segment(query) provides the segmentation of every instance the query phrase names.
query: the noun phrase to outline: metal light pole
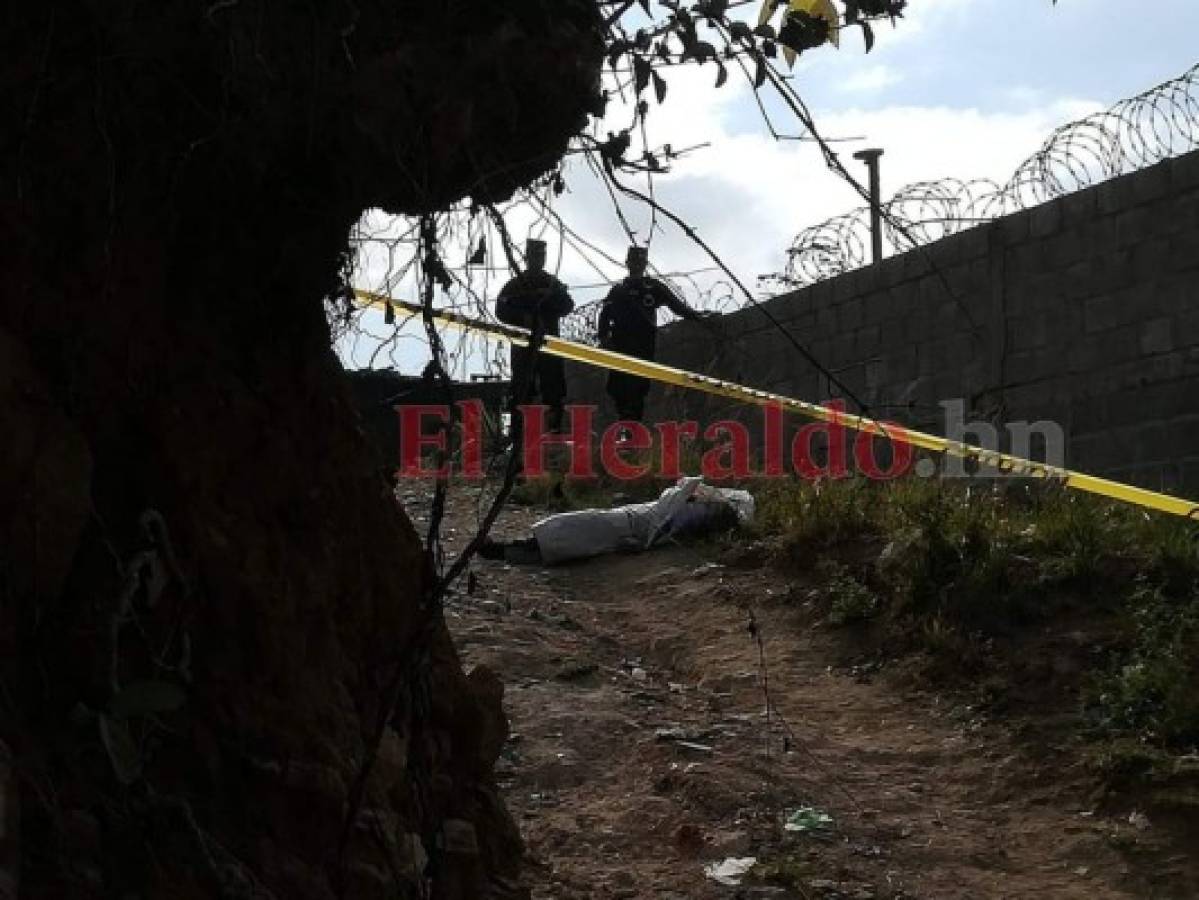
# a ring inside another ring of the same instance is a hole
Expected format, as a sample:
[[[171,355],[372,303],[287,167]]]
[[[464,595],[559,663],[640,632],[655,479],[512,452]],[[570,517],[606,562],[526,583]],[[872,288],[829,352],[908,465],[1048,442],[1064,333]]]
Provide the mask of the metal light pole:
[[[853,154],[854,158],[863,161],[869,169],[869,180],[872,250],[873,263],[881,262],[883,253],[882,247],[881,196],[880,170],[879,159],[884,153],[883,149],[873,148],[860,151]]]

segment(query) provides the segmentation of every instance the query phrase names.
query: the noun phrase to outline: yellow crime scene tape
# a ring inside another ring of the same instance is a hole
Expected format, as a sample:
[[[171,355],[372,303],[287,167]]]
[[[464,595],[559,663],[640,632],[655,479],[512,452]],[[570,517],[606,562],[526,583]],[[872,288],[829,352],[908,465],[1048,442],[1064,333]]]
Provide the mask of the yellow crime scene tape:
[[[888,423],[883,425],[872,419],[784,396],[556,337],[546,336],[539,351],[587,365],[620,372],[757,406],[777,406],[815,420],[844,427],[992,467],[1004,473],[1056,482],[1066,487],[1199,521],[1199,505],[1192,501],[970,445]],[[434,310],[433,319],[440,324],[460,331],[477,332],[520,346],[529,346],[531,334],[525,329],[486,322],[443,310]],[[422,306],[371,292],[355,290],[356,298],[364,306],[423,316]]]

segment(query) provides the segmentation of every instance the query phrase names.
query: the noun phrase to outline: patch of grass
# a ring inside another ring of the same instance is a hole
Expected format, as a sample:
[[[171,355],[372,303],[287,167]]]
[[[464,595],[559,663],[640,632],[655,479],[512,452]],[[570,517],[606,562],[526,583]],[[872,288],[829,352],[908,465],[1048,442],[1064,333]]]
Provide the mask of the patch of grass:
[[[853,575],[847,567],[834,561],[826,561],[819,568],[823,583],[823,590],[829,601],[828,622],[835,626],[846,626],[863,623],[872,619],[879,612],[881,601],[877,594]]]
[[[926,653],[941,677],[968,674],[988,677],[985,658],[995,638],[1006,638],[1010,664],[1020,665],[1018,650],[1031,625],[1049,624],[1059,615],[1083,616],[1084,629],[1088,610],[1116,632],[1103,638],[1115,651],[1086,660],[1094,687],[1087,697],[1095,719],[1112,739],[1127,735],[1155,746],[1182,749],[1199,745],[1199,528],[1194,523],[1063,490],[1055,486],[1024,482],[956,483],[914,479],[888,483],[849,479],[819,483],[775,482],[756,487],[759,534],[774,537],[780,563],[789,568],[817,568],[818,590],[832,624],[871,623],[892,645]],[[839,561],[820,565],[821,557]]]
[[[1124,736],[1105,741],[1094,747],[1088,757],[1087,762],[1090,768],[1103,775],[1109,782],[1128,783],[1152,781],[1167,776],[1172,768],[1172,761],[1169,755],[1137,738]]]
[[[776,858],[759,862],[752,871],[754,878],[771,885],[802,891],[817,874],[811,863],[794,853]]]
[[[1098,677],[1091,695],[1102,724],[1111,731],[1140,734],[1157,744],[1168,746],[1199,746],[1199,589],[1187,596],[1172,596],[1162,586],[1142,577],[1128,602],[1127,610],[1133,634],[1130,650],[1115,661],[1111,668]]]
[[[876,487],[862,479],[811,483],[796,481],[768,481],[755,487],[757,506],[755,530],[764,535],[781,536],[793,562],[806,565],[812,550],[876,532],[879,526],[872,496]]]
[[[519,506],[541,506],[554,509],[564,498],[564,480],[553,476],[543,476],[516,483],[510,495],[510,502]]]

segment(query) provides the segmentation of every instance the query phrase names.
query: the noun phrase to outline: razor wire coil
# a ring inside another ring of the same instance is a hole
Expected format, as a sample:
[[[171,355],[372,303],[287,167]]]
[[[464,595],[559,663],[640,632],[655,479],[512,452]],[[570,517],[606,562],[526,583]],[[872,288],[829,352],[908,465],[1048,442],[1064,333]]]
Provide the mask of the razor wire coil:
[[[934,242],[981,223],[997,219],[1184,154],[1199,148],[1199,63],[1182,75],[1108,108],[1057,128],[1037,151],[1021,163],[1007,181],[944,179],[908,184],[883,204],[884,242],[893,254]],[[801,230],[788,248],[785,273],[770,278],[789,287],[802,287],[864,266],[870,262],[870,207],[862,207]]]

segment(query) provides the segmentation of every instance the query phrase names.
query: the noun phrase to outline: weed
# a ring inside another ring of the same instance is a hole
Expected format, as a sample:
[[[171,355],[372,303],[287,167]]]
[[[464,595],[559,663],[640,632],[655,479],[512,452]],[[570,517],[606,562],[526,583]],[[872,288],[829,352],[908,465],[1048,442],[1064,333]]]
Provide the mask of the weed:
[[[1069,611],[1090,610],[1104,623],[1103,643],[1117,648],[1109,657],[1091,656],[1089,708],[1105,733],[1178,750],[1199,743],[1199,527],[1192,523],[1044,485],[1026,482],[952,483],[914,479],[881,484],[848,479],[813,484],[777,481],[756,487],[759,532],[776,538],[780,563],[789,568],[811,565],[817,557],[860,560],[864,554],[875,558],[873,572],[864,575],[836,564],[821,564],[830,623],[876,622],[891,646],[924,652],[936,674],[996,676],[985,663],[997,637],[1009,638],[1009,662],[1018,667],[1021,630]]]
[[[797,855],[791,854],[774,859],[760,862],[752,870],[755,877],[766,883],[795,890],[803,890],[816,873],[811,864]]]
[[[1170,757],[1162,751],[1147,744],[1138,738],[1130,737],[1115,737],[1096,746],[1089,755],[1087,761],[1089,767],[1103,776],[1108,782],[1126,783],[1156,780],[1167,775],[1172,767]]]
[[[810,482],[790,481],[773,481],[757,487],[758,514],[757,531],[767,534],[782,535],[792,562],[805,566],[811,558],[810,550],[877,532],[879,526],[875,516],[874,497],[878,487],[861,479],[846,479],[837,481]]]
[[[1128,604],[1134,635],[1131,651],[1098,679],[1092,695],[1103,725],[1114,731],[1139,733],[1156,742],[1169,746],[1195,746],[1199,741],[1199,592],[1181,598],[1169,596],[1160,586],[1152,585],[1143,576]]]
[[[879,611],[882,602],[878,595],[860,581],[842,564],[832,561],[826,561],[820,564],[820,573],[824,582],[823,592],[829,601],[828,622],[835,626],[844,626],[862,623],[871,620]]]

